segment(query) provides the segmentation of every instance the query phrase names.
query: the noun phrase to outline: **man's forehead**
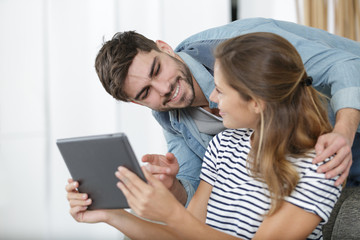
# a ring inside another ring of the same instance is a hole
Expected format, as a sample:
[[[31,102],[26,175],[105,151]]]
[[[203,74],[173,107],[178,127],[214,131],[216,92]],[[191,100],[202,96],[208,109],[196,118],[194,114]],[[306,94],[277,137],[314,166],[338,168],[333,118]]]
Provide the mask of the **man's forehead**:
[[[134,58],[128,70],[128,74],[127,77],[139,77],[144,76],[142,77],[148,76],[148,73],[152,63],[155,57],[155,55],[151,52],[145,53],[147,52],[139,52]]]

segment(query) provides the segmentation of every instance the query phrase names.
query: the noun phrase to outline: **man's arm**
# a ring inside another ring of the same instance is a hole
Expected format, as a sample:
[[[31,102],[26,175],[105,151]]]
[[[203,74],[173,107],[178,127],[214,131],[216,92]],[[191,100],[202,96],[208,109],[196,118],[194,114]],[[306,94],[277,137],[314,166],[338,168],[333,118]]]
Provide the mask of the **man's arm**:
[[[330,178],[335,176],[341,174],[340,178],[335,182],[335,185],[339,185],[343,183],[348,176],[352,161],[351,147],[354,140],[355,134],[358,128],[360,121],[360,111],[356,109],[347,108],[343,108],[338,111],[336,115],[336,122],[333,130],[331,133],[320,136],[317,143],[315,147],[317,155],[313,162],[316,163],[320,162],[332,155],[337,154],[332,160],[318,168],[318,172],[326,172],[326,177]]]

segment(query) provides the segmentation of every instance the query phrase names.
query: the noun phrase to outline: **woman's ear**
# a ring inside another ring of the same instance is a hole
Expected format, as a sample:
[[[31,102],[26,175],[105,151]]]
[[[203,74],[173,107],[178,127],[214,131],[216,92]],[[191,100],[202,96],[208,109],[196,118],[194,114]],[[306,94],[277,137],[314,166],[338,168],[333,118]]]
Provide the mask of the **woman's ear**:
[[[166,43],[166,42],[159,40],[158,41],[157,39],[156,44],[161,51],[166,53],[174,57],[175,57],[175,54],[171,46]]]
[[[251,111],[252,111],[257,114],[259,114],[264,111],[265,107],[265,102],[259,99],[252,99],[249,101],[251,101],[249,105]]]

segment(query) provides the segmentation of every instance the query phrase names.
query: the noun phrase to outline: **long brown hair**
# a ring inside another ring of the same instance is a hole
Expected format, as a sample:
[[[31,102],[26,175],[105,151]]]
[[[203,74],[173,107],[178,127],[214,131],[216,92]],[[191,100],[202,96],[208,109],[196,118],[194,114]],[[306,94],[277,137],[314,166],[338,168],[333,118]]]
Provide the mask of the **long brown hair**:
[[[284,196],[289,196],[294,189],[299,179],[297,171],[287,159],[288,156],[298,157],[302,156],[306,157],[306,153],[313,149],[318,137],[323,134],[330,132],[332,128],[328,120],[324,97],[312,87],[308,86],[309,80],[300,56],[296,50],[286,39],[271,33],[260,32],[243,35],[227,40],[219,45],[215,51],[215,56],[221,67],[222,72],[230,85],[239,92],[240,96],[246,100],[252,99],[256,101],[262,100],[266,105],[261,114],[261,120],[256,124],[259,132],[255,132],[249,157],[249,167],[253,176],[262,180],[268,185],[271,201],[270,215],[280,208]]]

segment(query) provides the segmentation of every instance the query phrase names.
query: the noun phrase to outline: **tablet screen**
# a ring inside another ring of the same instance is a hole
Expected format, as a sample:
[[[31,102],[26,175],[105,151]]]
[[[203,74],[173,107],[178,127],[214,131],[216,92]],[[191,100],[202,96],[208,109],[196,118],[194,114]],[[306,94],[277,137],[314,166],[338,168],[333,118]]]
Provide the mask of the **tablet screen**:
[[[116,209],[129,207],[126,199],[122,192],[116,185],[119,180],[115,177],[115,172],[119,166],[123,166],[134,172],[145,181],[145,178],[142,172],[139,164],[131,147],[127,137],[124,133],[117,133],[115,134],[101,135],[61,139],[57,140],[57,145],[71,175],[74,180],[79,182],[79,192],[87,193],[92,200],[92,203],[88,209]]]

